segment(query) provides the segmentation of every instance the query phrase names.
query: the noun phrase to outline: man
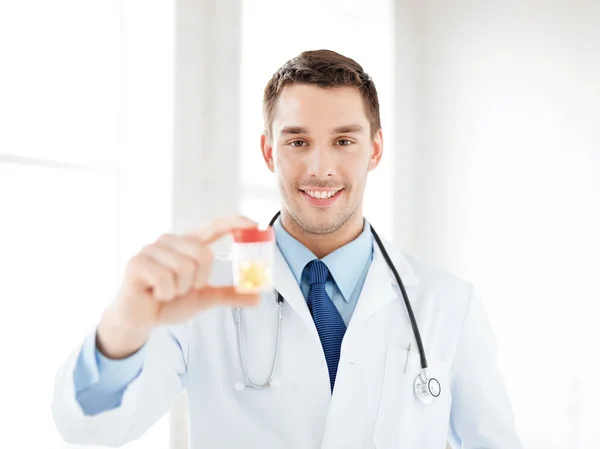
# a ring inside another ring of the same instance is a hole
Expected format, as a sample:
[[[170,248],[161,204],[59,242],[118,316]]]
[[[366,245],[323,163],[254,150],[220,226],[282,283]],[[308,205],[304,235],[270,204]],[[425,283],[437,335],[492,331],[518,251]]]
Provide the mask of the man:
[[[281,199],[281,215],[274,224],[277,246],[274,271],[274,288],[283,297],[282,318],[279,322],[277,295],[239,295],[231,286],[231,263],[213,258],[208,245],[237,228],[256,226],[244,217],[220,218],[208,227],[182,235],[165,235],[143,249],[129,262],[119,295],[103,315],[96,329],[67,361],[57,377],[53,409],[57,427],[67,442],[118,446],[139,437],[170,408],[178,392],[187,389],[191,448],[443,448],[448,438],[465,448],[521,448],[515,429],[510,405],[495,359],[495,340],[480,302],[474,296],[470,285],[444,272],[437,271],[400,252],[388,251],[402,281],[397,281],[361,212],[368,173],[380,164],[383,147],[377,92],[371,79],[356,62],[331,51],[304,52],[284,65],[268,83],[264,96],[265,130],[261,139],[262,158],[277,178]],[[421,403],[413,384],[422,371],[418,345],[401,291],[405,287],[422,337],[429,377],[436,379],[440,386]],[[248,379],[262,383],[269,378],[275,362],[274,379],[266,389],[243,388]]]

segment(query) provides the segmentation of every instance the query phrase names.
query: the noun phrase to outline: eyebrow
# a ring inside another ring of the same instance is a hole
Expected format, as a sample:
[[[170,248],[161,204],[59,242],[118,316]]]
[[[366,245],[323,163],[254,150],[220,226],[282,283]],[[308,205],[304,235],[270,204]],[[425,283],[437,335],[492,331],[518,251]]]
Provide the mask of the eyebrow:
[[[295,126],[289,126],[282,128],[279,133],[279,135],[283,136],[284,135],[307,134],[308,132],[307,128]]]
[[[338,127],[333,130],[333,134],[340,134],[355,133],[362,132],[364,128],[362,126],[354,124],[355,125],[347,125]]]
[[[340,126],[336,128],[332,131],[332,134],[339,134],[356,133],[361,132],[365,129],[362,126],[354,124],[355,125],[348,125]],[[296,126],[288,126],[281,129],[279,133],[280,136],[289,135],[308,134],[308,129],[304,127]]]

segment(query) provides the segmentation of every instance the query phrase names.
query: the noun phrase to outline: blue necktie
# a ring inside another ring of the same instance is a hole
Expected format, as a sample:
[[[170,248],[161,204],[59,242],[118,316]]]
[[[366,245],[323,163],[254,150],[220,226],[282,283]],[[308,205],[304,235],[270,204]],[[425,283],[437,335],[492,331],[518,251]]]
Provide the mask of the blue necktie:
[[[307,264],[310,287],[307,300],[308,306],[316,326],[322,345],[328,366],[331,390],[333,392],[334,386],[340,355],[342,341],[346,330],[345,324],[339,312],[326,292],[325,286],[329,272],[327,267],[322,261],[314,260]]]

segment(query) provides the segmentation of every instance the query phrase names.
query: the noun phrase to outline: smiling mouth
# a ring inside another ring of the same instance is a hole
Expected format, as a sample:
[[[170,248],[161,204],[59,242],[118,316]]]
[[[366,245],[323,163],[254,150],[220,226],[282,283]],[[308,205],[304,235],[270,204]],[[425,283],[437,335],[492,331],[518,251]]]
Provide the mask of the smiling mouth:
[[[343,188],[337,189],[321,189],[315,190],[310,188],[305,190],[301,188],[300,193],[301,195],[307,203],[313,207],[324,209],[329,208],[335,204],[341,196],[344,189]]]
[[[342,189],[320,190],[305,190],[301,189],[302,192],[311,197],[317,199],[327,199],[332,197],[342,190]]]

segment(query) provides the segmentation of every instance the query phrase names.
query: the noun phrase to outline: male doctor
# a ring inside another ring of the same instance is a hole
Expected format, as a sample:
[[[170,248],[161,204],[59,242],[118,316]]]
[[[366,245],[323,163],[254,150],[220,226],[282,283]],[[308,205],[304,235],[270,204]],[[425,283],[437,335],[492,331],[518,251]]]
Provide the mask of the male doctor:
[[[231,287],[231,262],[213,258],[209,244],[239,228],[256,226],[244,217],[227,217],[184,235],[165,235],[147,246],[129,261],[120,292],[101,318],[97,326],[64,364],[57,376],[52,407],[56,425],[65,440],[72,443],[120,446],[139,437],[170,409],[177,395],[184,389],[188,396],[190,449],[250,448],[265,449],[368,448],[443,449],[448,441],[454,448],[520,449],[508,396],[496,361],[496,342],[483,308],[469,283],[426,265],[401,252],[387,248],[412,304],[427,358],[429,376],[439,381],[439,396],[428,406],[420,401],[414,391],[415,378],[421,373],[419,352],[400,287],[373,238],[369,222],[363,216],[363,197],[368,173],[379,165],[384,147],[375,84],[358,63],[332,51],[303,52],[280,68],[265,87],[263,104],[265,129],[260,141],[264,161],[277,180],[281,198],[281,214],[274,225],[277,246],[274,271],[274,288],[284,297],[279,349],[277,353],[279,305],[275,295],[239,295]],[[278,357],[273,381],[267,389],[238,388],[245,383],[235,319],[235,308],[241,308],[241,336],[248,375],[255,384],[268,380],[276,353]]]

